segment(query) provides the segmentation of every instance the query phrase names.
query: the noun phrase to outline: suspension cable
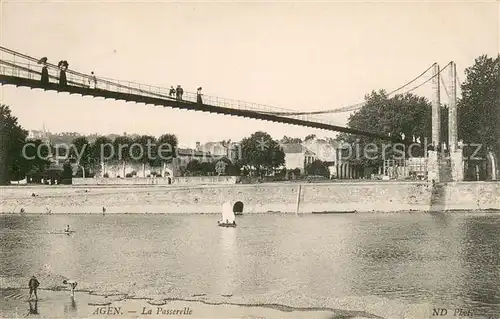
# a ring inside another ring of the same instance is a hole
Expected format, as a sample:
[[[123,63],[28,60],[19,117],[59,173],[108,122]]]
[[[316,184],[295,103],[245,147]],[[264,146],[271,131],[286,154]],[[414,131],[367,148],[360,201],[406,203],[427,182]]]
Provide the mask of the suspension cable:
[[[361,102],[355,104],[346,106],[339,108],[328,110],[308,112],[265,112],[266,114],[283,115],[312,115],[316,114],[337,113],[342,113],[356,110],[361,108],[367,102]],[[426,74],[436,63],[434,63],[415,78],[401,86],[387,93],[387,96],[391,95],[404,88],[411,84]]]

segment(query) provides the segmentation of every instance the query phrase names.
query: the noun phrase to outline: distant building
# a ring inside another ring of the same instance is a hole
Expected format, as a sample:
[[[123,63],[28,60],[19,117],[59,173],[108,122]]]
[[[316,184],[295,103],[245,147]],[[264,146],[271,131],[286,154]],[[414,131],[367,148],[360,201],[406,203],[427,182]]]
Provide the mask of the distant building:
[[[339,141],[315,138],[313,138],[301,143],[294,143],[282,144],[282,148],[285,154],[285,166],[287,170],[292,170],[298,167],[303,175],[306,165],[310,164],[316,160],[322,161],[329,169],[331,178],[342,178],[340,179],[354,178],[359,176],[358,168],[351,167],[345,156],[348,147],[343,145]]]
[[[44,130],[29,130],[28,132],[27,139],[34,140],[41,140],[43,143],[48,144],[50,143],[50,138],[49,133],[48,133]]]
[[[288,170],[300,169],[301,174],[304,174],[306,165],[313,163],[317,158],[316,154],[315,154],[302,145],[297,143],[289,143],[281,145],[283,151],[285,155],[285,162],[284,167]]]
[[[241,155],[241,151],[240,144],[235,142],[228,141],[228,142],[223,141],[221,142],[209,142],[202,145],[199,141],[196,144],[196,150],[209,154],[214,157],[220,158],[225,157],[229,159],[233,163],[240,159]]]

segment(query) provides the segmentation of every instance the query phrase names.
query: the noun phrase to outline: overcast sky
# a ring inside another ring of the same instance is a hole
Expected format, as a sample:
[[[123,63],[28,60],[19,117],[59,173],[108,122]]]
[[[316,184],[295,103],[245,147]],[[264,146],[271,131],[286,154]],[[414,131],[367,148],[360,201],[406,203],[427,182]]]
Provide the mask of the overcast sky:
[[[434,3],[294,3],[290,2],[258,3],[188,3],[105,1],[1,1],[0,42],[2,46],[39,58],[46,55],[53,64],[63,59],[68,61],[71,69],[86,73],[93,71],[99,76],[167,87],[180,84],[189,92],[201,85],[205,94],[306,111],[335,108],[363,101],[364,95],[374,89],[394,89],[415,77],[436,61],[442,66],[452,60],[456,61],[460,80],[464,79],[463,71],[481,54],[496,55],[499,51],[499,5],[493,2],[483,3],[450,2]],[[301,137],[313,133],[323,136],[333,136],[331,132],[321,131],[282,124],[188,111],[182,111],[128,103],[6,86],[1,88],[1,102],[9,105],[24,127],[30,129],[41,129],[43,124],[51,132],[74,131],[85,133],[133,133],[159,135],[163,133],[175,133],[183,145],[193,145],[195,141],[205,141],[228,139],[238,140],[258,130],[265,130],[278,139],[284,135]],[[335,114],[330,117],[338,124],[345,124],[348,114]],[[416,92],[429,98],[432,87],[429,83]]]

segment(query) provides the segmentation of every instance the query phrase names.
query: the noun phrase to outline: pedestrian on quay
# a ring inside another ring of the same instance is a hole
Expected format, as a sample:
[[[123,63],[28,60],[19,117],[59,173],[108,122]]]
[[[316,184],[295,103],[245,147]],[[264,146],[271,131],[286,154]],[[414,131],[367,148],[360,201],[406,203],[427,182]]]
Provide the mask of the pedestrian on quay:
[[[35,300],[38,300],[37,293],[37,288],[38,288],[40,284],[36,277],[33,275],[29,281],[28,285],[30,290],[29,296],[29,300],[31,300],[33,293],[35,296]]]

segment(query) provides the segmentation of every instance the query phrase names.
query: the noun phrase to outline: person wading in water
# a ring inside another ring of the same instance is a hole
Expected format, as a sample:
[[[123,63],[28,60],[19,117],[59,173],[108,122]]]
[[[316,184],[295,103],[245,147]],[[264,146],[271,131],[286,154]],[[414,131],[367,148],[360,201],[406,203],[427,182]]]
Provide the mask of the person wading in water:
[[[73,280],[63,280],[63,284],[68,285],[70,286],[71,290],[72,297],[74,297],[74,291],[77,285],[77,282]]]
[[[29,300],[31,300],[33,292],[35,296],[35,300],[38,300],[37,293],[37,288],[38,288],[40,284],[36,277],[34,276],[32,276],[28,284],[30,291],[29,296]]]

